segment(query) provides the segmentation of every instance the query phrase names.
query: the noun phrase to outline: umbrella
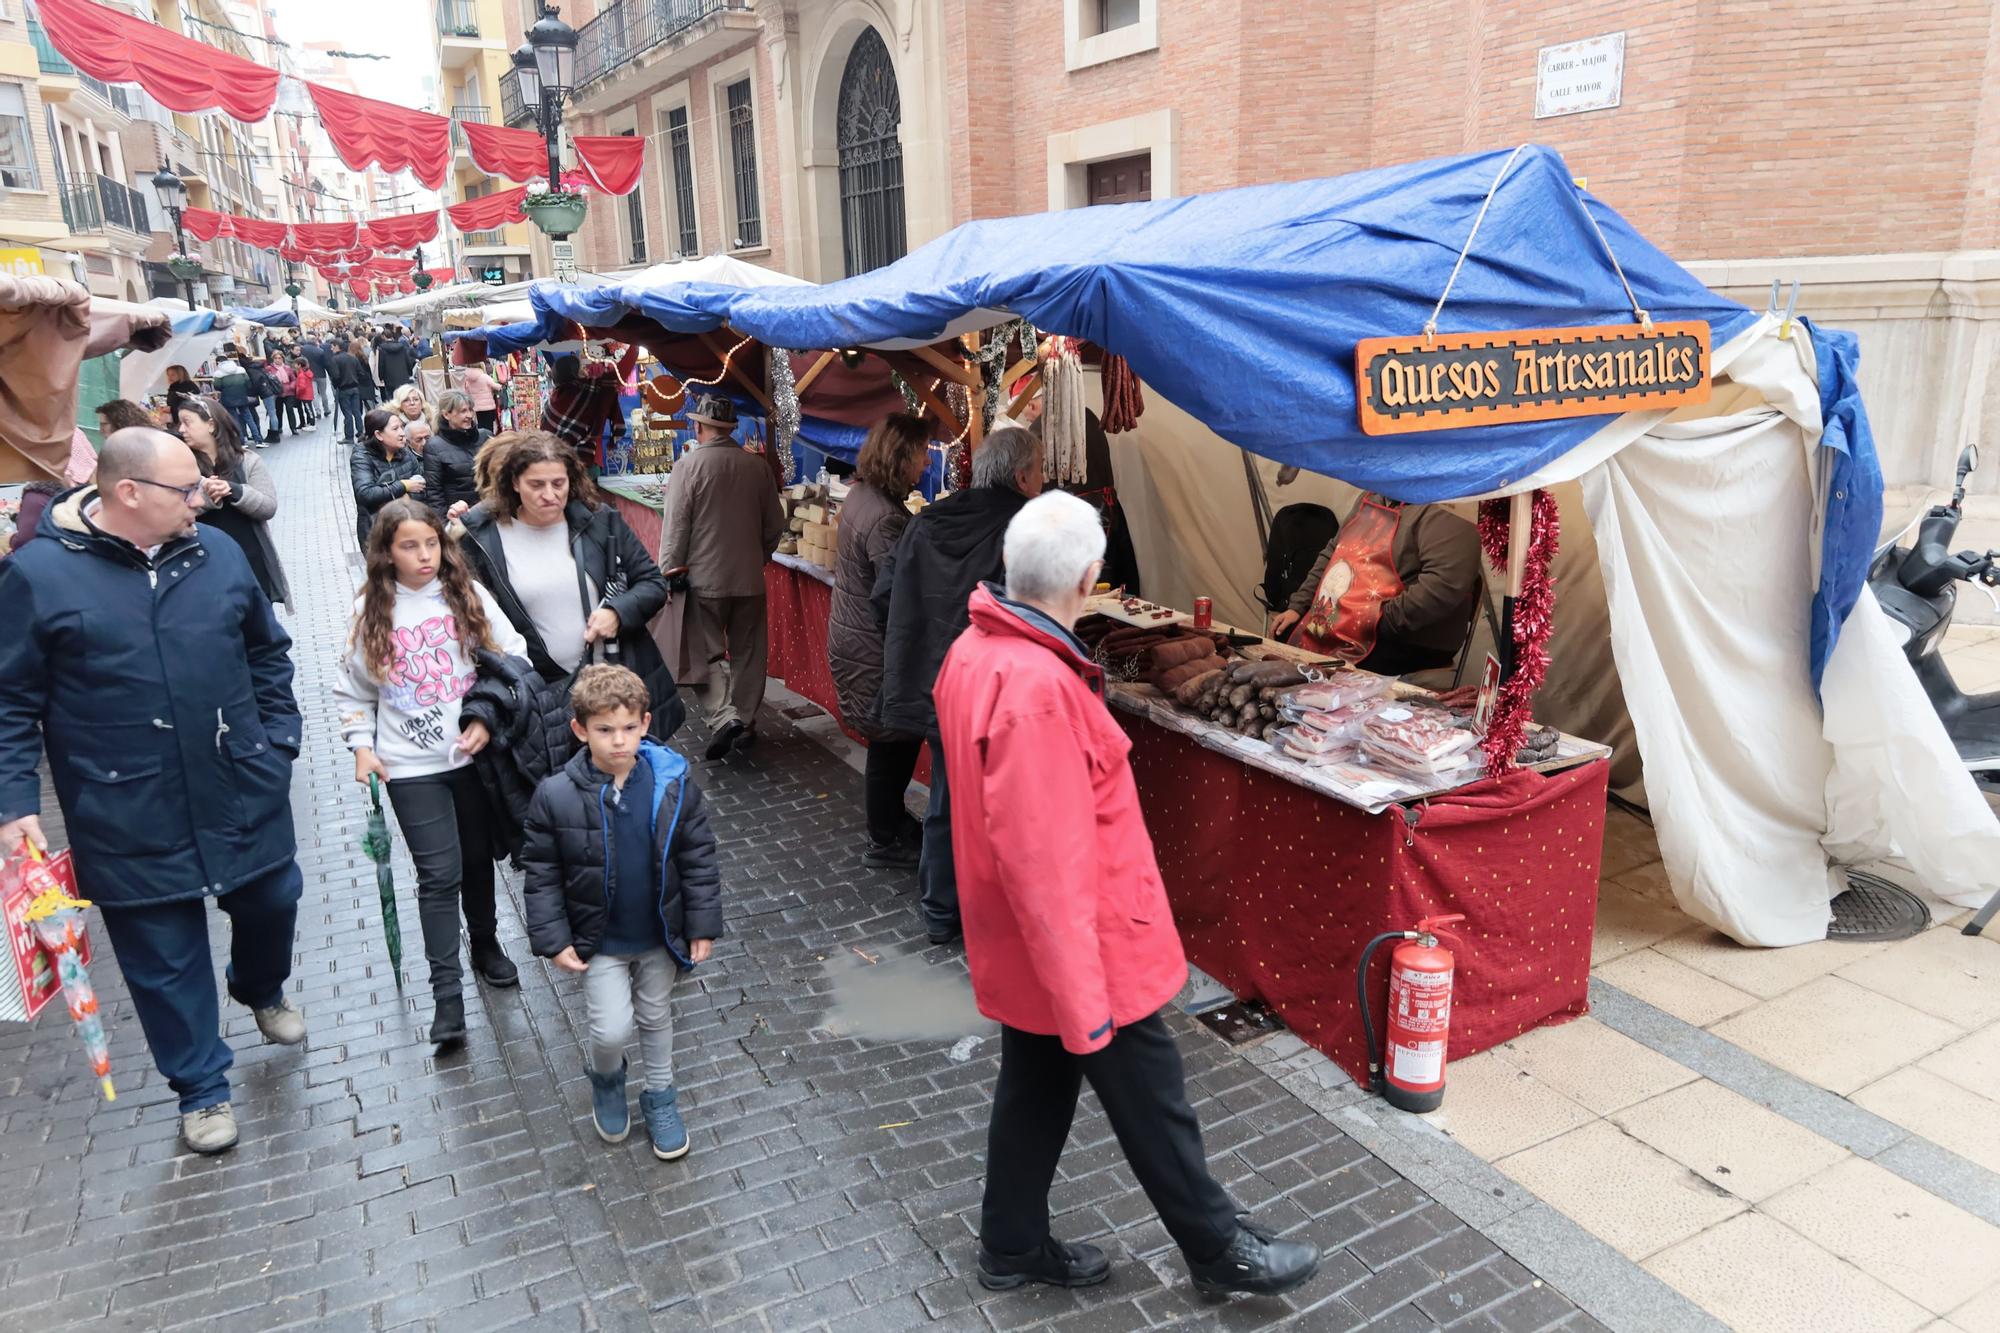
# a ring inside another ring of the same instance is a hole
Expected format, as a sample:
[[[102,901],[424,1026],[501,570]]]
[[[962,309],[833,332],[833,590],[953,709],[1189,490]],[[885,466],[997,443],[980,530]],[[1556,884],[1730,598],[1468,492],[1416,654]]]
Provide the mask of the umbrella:
[[[82,909],[90,905],[88,900],[72,898],[45,867],[40,851],[29,844],[31,863],[26,870],[29,888],[37,894],[23,918],[55,963],[65,1001],[107,1101],[115,1101],[116,1093],[110,1074],[108,1046],[93,986],[81,958],[85,925]]]
[[[372,773],[369,778],[371,805],[363,846],[366,855],[375,862],[384,934],[398,989],[402,984],[401,966],[402,945],[392,872],[389,863],[392,849],[381,799],[378,776]]]

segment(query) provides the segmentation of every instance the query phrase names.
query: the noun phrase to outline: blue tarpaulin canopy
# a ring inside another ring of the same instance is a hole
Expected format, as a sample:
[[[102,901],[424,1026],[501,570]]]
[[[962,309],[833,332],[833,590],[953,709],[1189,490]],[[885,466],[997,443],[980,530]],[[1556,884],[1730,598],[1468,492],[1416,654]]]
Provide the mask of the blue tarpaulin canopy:
[[[296,328],[300,323],[298,314],[290,308],[289,303],[281,303],[261,308],[230,307],[231,313],[236,319],[269,327]]]

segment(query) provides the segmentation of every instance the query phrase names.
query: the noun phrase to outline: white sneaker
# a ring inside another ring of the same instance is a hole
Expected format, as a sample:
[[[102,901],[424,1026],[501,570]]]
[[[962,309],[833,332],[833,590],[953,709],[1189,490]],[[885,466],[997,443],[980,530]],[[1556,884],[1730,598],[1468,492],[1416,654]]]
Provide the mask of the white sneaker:
[[[180,1136],[188,1148],[197,1154],[212,1155],[228,1151],[236,1146],[239,1135],[230,1104],[226,1102],[181,1115]]]
[[[281,998],[277,1005],[252,1010],[257,1027],[267,1041],[285,1045],[296,1045],[303,1042],[307,1034],[302,1012],[287,999]]]

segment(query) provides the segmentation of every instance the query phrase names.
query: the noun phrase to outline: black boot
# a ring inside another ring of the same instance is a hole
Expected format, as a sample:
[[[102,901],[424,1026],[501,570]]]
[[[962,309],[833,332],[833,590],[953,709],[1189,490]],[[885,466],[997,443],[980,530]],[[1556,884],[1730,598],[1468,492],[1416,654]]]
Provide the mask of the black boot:
[[[430,1040],[435,1044],[441,1046],[462,1042],[466,1035],[464,1000],[460,992],[435,997],[433,1019],[430,1031]]]
[[[1070,1288],[1090,1286],[1105,1281],[1109,1274],[1109,1260],[1100,1248],[1084,1243],[1065,1243],[1050,1238],[1041,1250],[1018,1256],[1000,1255],[981,1245],[978,1254],[978,1279],[982,1287],[996,1291],[1015,1289],[1031,1282]]]
[[[471,940],[469,948],[473,969],[488,984],[497,988],[510,988],[518,985],[519,977],[517,968],[494,936],[483,939],[475,938]]]
[[[915,869],[920,861],[919,848],[904,841],[875,842],[871,837],[863,853],[862,862],[865,867],[885,869]]]
[[[1244,1221],[1224,1253],[1207,1263],[1188,1262],[1194,1286],[1204,1297],[1217,1298],[1235,1293],[1273,1296],[1303,1284],[1315,1274],[1321,1258],[1317,1245],[1283,1240]]]

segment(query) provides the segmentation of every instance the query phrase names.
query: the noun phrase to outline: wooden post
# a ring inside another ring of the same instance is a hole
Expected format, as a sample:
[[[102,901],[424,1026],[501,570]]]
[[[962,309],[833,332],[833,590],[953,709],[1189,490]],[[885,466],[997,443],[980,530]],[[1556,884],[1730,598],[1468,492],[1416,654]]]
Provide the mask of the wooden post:
[[[975,373],[967,389],[968,405],[968,455],[976,454],[983,441],[985,427],[983,417],[985,396],[983,380]],[[975,353],[979,350],[982,337],[980,332],[975,331],[964,336],[967,348]]]
[[[1535,492],[1529,491],[1509,496],[1509,539],[1507,573],[1503,603],[1498,657],[1502,665],[1502,681],[1511,679],[1517,668],[1515,641],[1515,611],[1525,580],[1525,567],[1531,535]]]
[[[820,357],[805,373],[796,380],[796,389],[800,396],[839,354],[835,351],[825,351]]]

